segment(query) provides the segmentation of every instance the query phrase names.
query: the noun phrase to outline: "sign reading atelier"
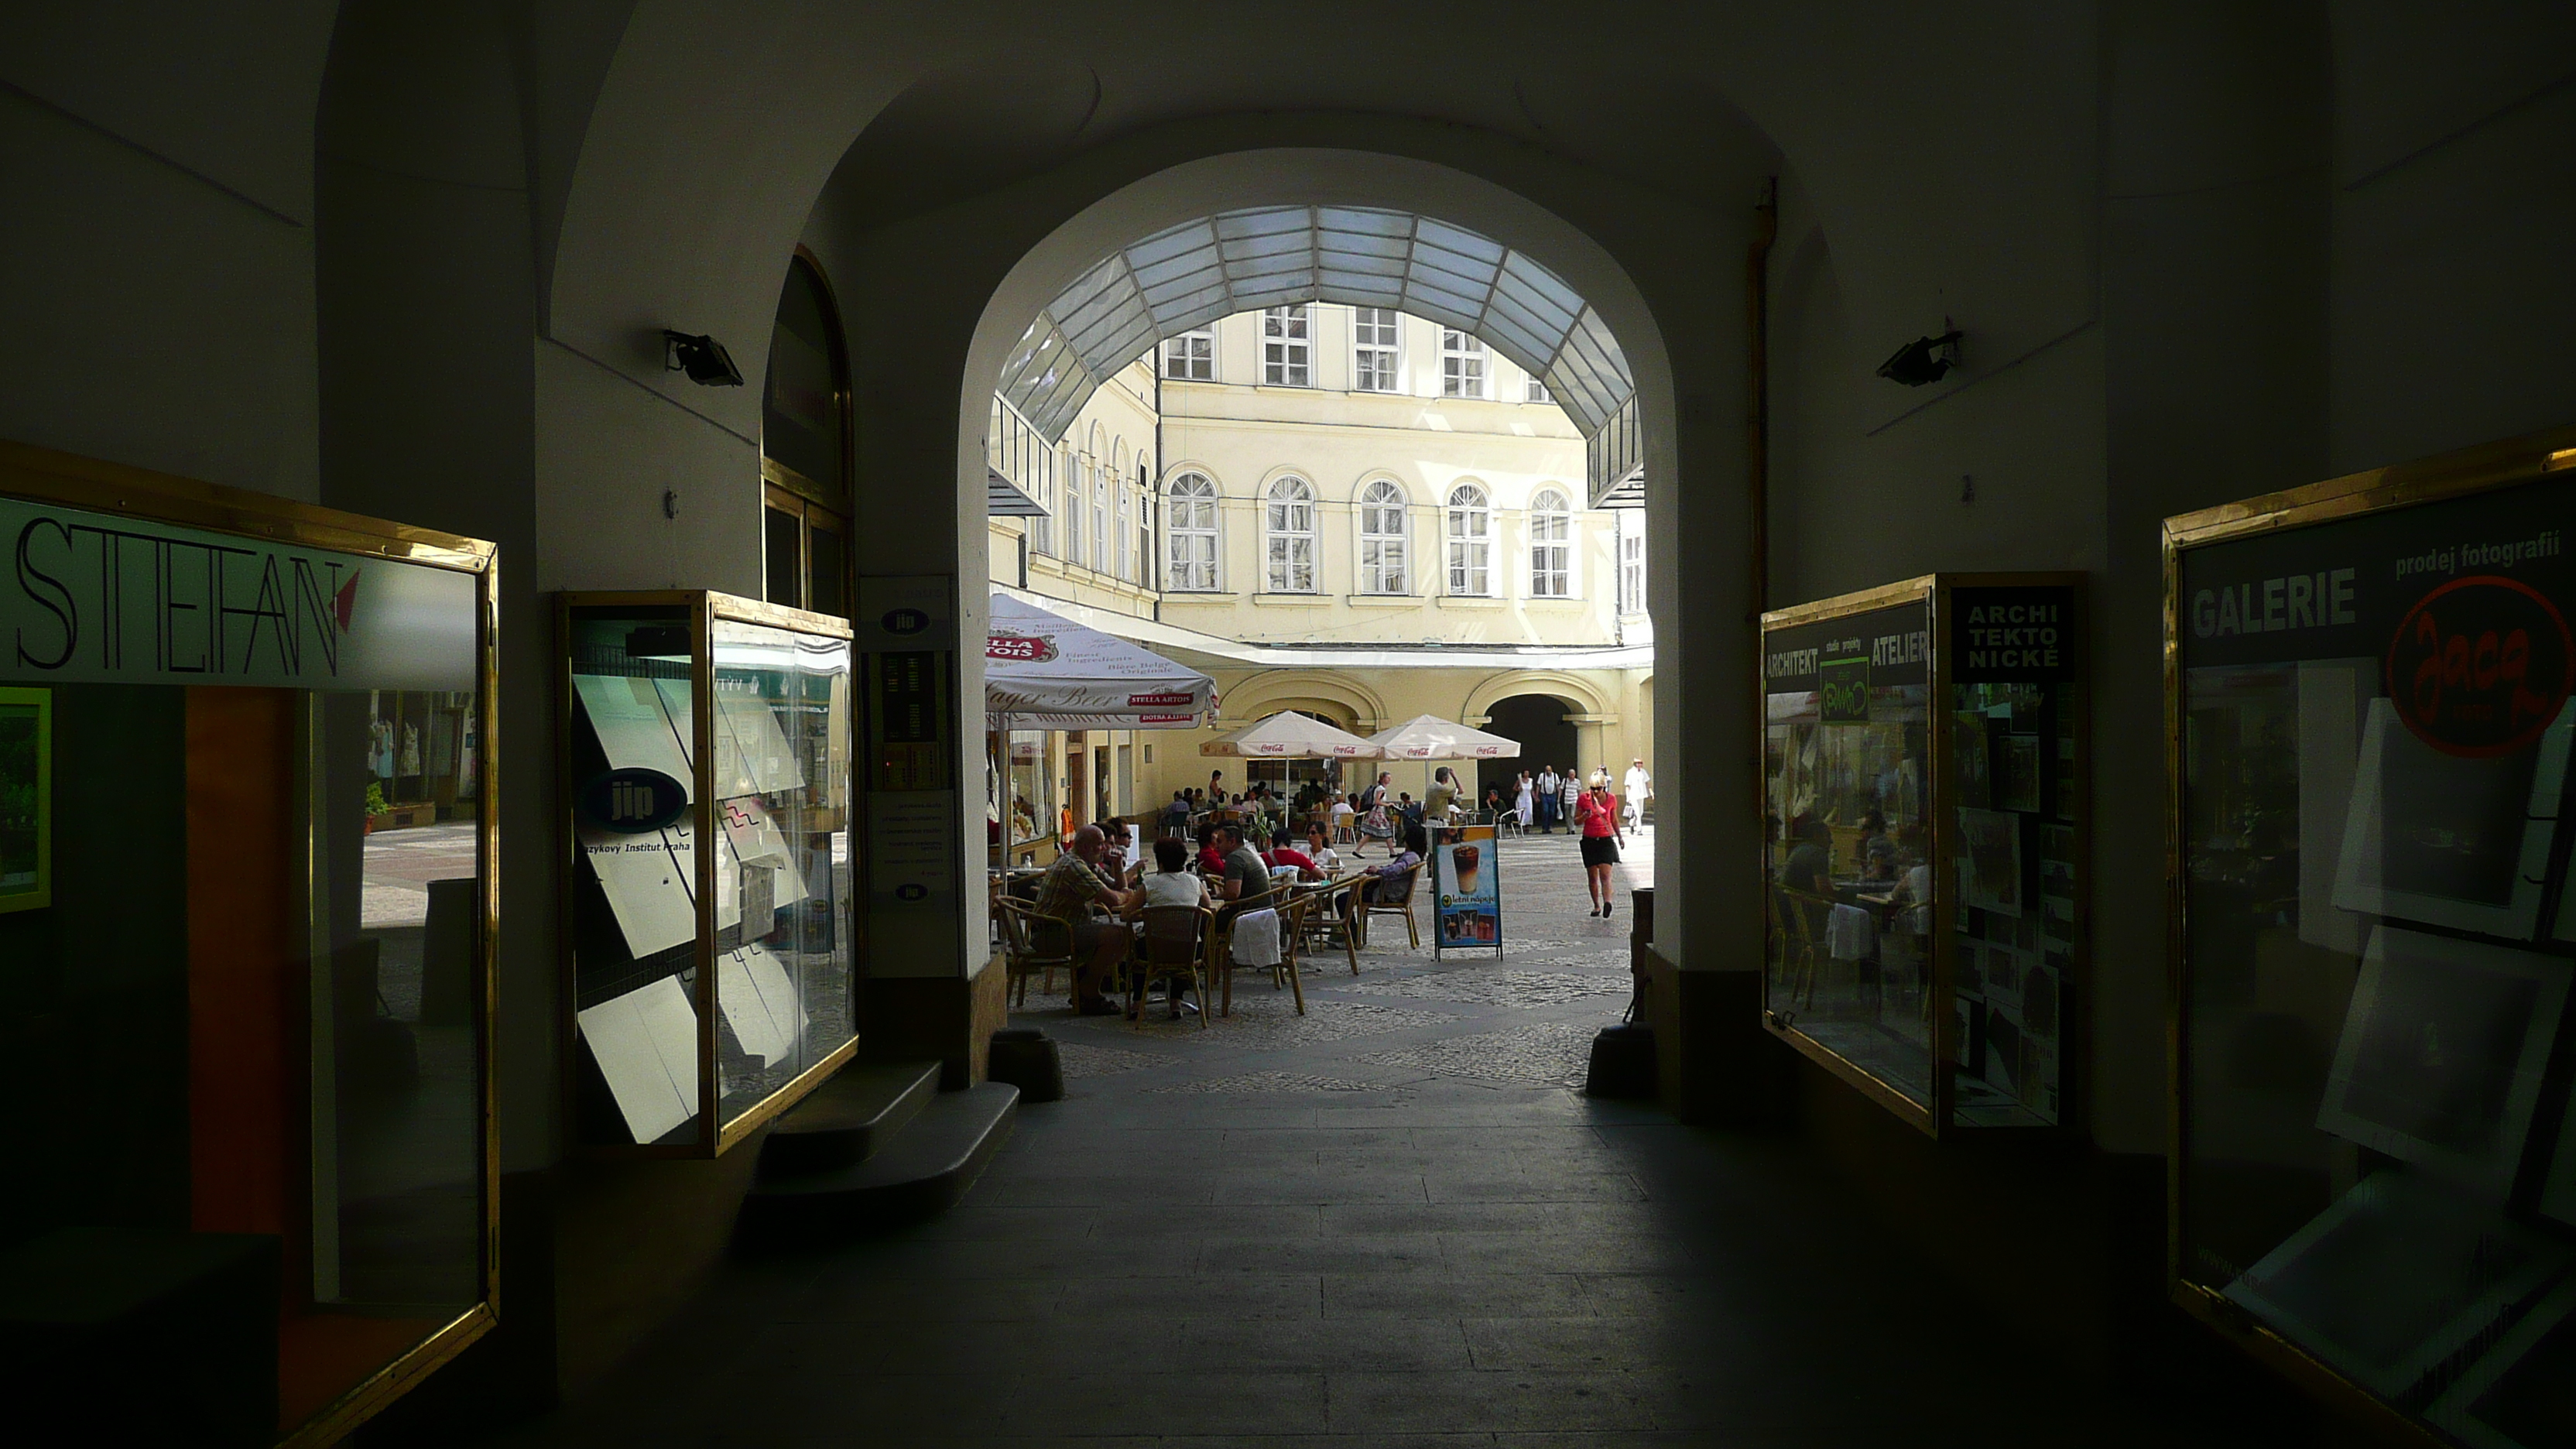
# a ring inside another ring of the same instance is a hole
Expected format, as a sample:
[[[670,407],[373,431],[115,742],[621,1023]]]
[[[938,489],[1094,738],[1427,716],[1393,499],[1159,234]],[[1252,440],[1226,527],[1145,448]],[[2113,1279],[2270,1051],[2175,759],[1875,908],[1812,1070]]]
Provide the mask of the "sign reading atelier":
[[[476,579],[470,573],[0,497],[0,536],[8,551],[0,586],[0,645],[10,674],[33,682],[230,684],[328,689],[472,690],[476,683]]]
[[[1825,621],[1765,630],[1762,643],[1766,693],[1782,693],[1812,690],[1825,692],[1820,704],[1827,722],[1865,722],[1871,688],[1927,684],[1930,649],[1930,609],[1928,601],[1918,601]]]
[[[1952,589],[1947,620],[1951,651],[1949,662],[1954,683],[2066,681],[2077,678],[2081,659],[2080,625],[2072,588],[2061,585],[1963,586]]]

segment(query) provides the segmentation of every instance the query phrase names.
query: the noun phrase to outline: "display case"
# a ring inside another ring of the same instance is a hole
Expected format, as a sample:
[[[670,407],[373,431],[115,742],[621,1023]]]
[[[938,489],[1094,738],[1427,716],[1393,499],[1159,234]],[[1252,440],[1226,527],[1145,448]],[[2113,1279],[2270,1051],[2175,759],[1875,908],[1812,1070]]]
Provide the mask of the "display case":
[[[585,1148],[687,1157],[717,1155],[826,1079],[855,1052],[850,846],[851,634],[845,621],[707,591],[559,595],[563,806],[570,878],[565,900],[571,1122]]]
[[[2571,1113],[2570,976],[2576,972],[2576,900],[2569,897],[2568,767],[2576,578],[2564,548],[2576,515],[2576,479],[2549,475],[2576,462],[2576,429],[2311,486],[2165,521],[2165,647],[2175,959],[2171,1273],[2176,1301],[2261,1358],[2379,1421],[2466,1446],[2576,1446],[2576,1113]]]
[[[1765,1025],[1781,1039],[1917,1127],[1936,1135],[1958,1129],[2054,1129],[2078,1119],[2070,1103],[2085,984],[2085,713],[2080,576],[2064,574],[1933,575],[1763,615]]]
[[[85,1443],[324,1443],[344,1433],[493,1326],[498,1305],[490,973],[497,908],[489,773],[459,784],[458,812],[391,833],[372,829],[370,750],[382,702],[398,694],[442,700],[480,743],[494,738],[495,549],[475,541],[17,445],[0,444],[0,519],[13,559],[0,590],[0,695],[0,1027],[18,1127],[11,1189],[0,1197],[0,1320],[11,1346],[12,1421],[41,1426],[76,1418]]]

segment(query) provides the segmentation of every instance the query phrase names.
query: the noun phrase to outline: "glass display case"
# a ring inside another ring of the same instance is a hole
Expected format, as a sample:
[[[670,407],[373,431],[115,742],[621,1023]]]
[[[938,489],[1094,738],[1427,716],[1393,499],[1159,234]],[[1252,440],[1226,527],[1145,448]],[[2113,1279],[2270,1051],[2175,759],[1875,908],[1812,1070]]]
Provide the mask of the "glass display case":
[[[436,700],[457,743],[494,737],[494,549],[488,544],[16,445],[0,443],[0,521],[14,553],[0,602],[0,895],[0,1028],[23,1137],[9,1149],[26,1170],[0,1198],[0,1269],[17,1382],[75,1398],[94,1442],[327,1442],[383,1406],[495,1323],[496,1145],[490,1045],[495,894],[489,785],[447,758],[451,815],[397,830],[376,829],[374,750],[386,700]]]
[[[1979,1128],[2048,1129],[2073,1120],[2067,1054],[2081,1038],[2078,1009],[2084,984],[2085,774],[2080,575],[1935,575],[1769,613],[1763,616],[1766,930],[1765,1025],[1792,1046],[1926,1132]]]
[[[2566,818],[2576,575],[2565,553],[2576,491],[2549,471],[2576,461],[2576,430],[2317,485],[2167,520],[2165,617],[2176,962],[2171,1271],[2176,1300],[2241,1345],[2320,1390],[2472,1446],[2576,1446],[2576,1136],[2568,1014],[2576,941]]]
[[[715,1156],[825,1080],[855,1052],[853,953],[850,936],[851,640],[845,621],[712,592],[559,595],[563,799],[572,878],[565,898],[572,1120],[585,1147],[684,1156]]]

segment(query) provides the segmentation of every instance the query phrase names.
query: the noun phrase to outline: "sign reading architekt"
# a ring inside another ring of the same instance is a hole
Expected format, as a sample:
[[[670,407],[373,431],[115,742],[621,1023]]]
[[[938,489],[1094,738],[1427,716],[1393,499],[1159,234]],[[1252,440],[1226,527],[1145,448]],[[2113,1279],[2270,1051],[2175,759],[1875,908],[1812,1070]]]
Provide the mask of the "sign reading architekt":
[[[0,674],[32,682],[223,684],[330,689],[473,690],[476,678],[476,577],[470,573],[0,497]]]

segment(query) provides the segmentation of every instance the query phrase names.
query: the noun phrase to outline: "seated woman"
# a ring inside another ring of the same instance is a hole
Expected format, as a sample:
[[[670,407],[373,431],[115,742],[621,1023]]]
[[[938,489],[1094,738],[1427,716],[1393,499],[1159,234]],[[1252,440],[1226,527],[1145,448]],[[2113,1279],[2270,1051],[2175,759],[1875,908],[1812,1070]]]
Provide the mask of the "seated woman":
[[[1152,847],[1157,871],[1142,876],[1143,897],[1138,909],[1155,906],[1207,906],[1212,904],[1204,880],[1189,869],[1189,853],[1184,841],[1167,837],[1156,841]]]
[[[1369,867],[1355,889],[1341,894],[1340,910],[1347,920],[1361,908],[1378,900],[1383,889],[1391,900],[1405,875],[1421,864],[1428,850],[1428,838],[1425,829],[1417,824],[1408,823],[1404,828],[1401,850],[1382,865]]]

